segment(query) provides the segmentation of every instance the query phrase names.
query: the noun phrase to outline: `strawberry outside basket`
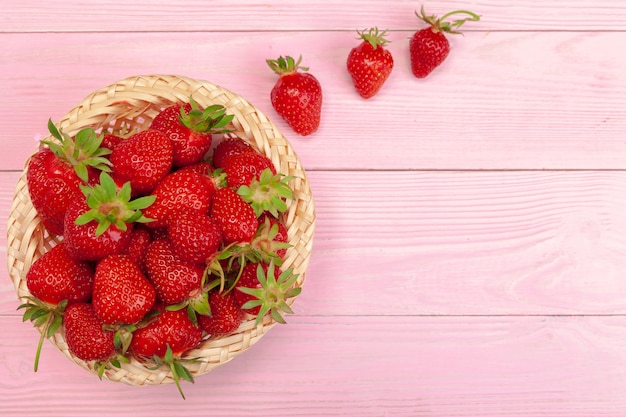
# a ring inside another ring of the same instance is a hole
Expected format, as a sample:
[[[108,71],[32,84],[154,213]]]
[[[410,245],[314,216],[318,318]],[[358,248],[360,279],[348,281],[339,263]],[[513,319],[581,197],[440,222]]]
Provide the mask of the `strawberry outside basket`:
[[[147,75],[130,77],[92,92],[79,104],[68,112],[57,124],[64,132],[73,135],[83,128],[106,129],[115,132],[131,128],[146,129],[156,114],[163,108],[175,103],[188,101],[190,96],[202,107],[218,104],[225,106],[228,113],[234,115],[233,123],[235,130],[232,134],[240,137],[271,159],[278,172],[294,177],[290,184],[294,192],[294,199],[287,202],[288,208],[282,219],[287,227],[291,246],[288,251],[282,268],[291,268],[299,275],[296,285],[302,287],[311,252],[315,225],[314,204],[306,173],[291,145],[268,118],[246,100],[230,91],[206,81],[171,75]],[[29,294],[25,279],[28,270],[35,260],[57,243],[59,238],[46,232],[30,200],[24,170],[17,183],[7,226],[8,270],[21,303]],[[189,352],[187,356],[201,359],[186,365],[194,376],[204,374],[229,361],[248,349],[272,328],[275,323],[267,315],[259,325],[255,325],[255,317],[249,316],[242,323],[236,332],[228,336],[204,340],[198,348]],[[104,378],[130,385],[154,385],[174,382],[171,372],[165,368],[153,370],[132,358],[130,363],[105,371]],[[49,339],[63,354],[78,365],[95,374],[94,364],[77,358],[69,351],[62,328]],[[287,303],[291,305],[296,298],[290,298]]]

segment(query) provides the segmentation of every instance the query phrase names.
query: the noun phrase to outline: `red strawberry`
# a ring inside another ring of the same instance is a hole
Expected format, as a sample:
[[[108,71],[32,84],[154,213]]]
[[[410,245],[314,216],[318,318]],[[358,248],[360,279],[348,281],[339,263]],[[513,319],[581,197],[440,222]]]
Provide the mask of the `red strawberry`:
[[[164,357],[168,346],[172,350],[172,354],[179,356],[188,350],[194,348],[200,343],[202,335],[202,331],[191,322],[185,310],[168,310],[164,309],[147,325],[136,330],[133,336],[130,348],[130,352],[138,357],[147,358],[152,358],[153,356]]]
[[[286,255],[286,249],[292,246],[288,242],[288,232],[284,225],[277,219],[264,213],[259,220],[259,227],[254,237],[250,243],[246,244],[240,244],[226,249],[222,254],[226,254],[230,264],[233,264],[221,269],[232,270],[234,265],[235,269],[250,262],[255,263],[262,262],[268,264],[273,261],[277,266],[281,266]],[[219,267],[217,271],[219,276]]]
[[[237,188],[242,185],[250,185],[253,180],[259,178],[262,172],[266,169],[270,169],[272,174],[276,175],[276,170],[271,160],[267,157],[255,152],[253,153],[245,153],[232,156],[227,159],[226,163],[223,167],[228,186],[232,188]]]
[[[98,262],[96,268],[92,302],[97,316],[105,323],[111,325],[134,324],[143,319],[152,308],[156,299],[155,289],[138,267],[130,258],[124,255],[111,255]]]
[[[33,263],[26,275],[26,284],[33,297],[27,297],[29,301],[19,306],[18,309],[25,309],[23,319],[32,321],[37,326],[43,326],[35,360],[34,371],[38,369],[39,356],[44,338],[52,336],[61,324],[62,316],[68,304],[87,301],[91,298],[94,279],[94,270],[88,262],[77,261],[69,257],[63,248],[65,242],[61,242],[47,251]]]
[[[218,251],[222,238],[222,229],[218,222],[204,213],[198,212],[195,210],[182,210],[177,212],[171,217],[168,228],[168,233],[174,253],[183,261],[192,264],[205,263]]]
[[[276,111],[288,124],[297,133],[304,136],[312,134],[318,129],[321,117],[322,101],[322,90],[319,82],[312,74],[298,71],[308,71],[307,67],[300,67],[302,56],[296,62],[291,56],[281,57],[276,60],[266,60],[269,67],[280,76],[271,92],[271,103]]]
[[[129,243],[126,249],[123,253],[129,256],[140,268],[145,273],[145,254],[149,245],[152,240],[150,231],[146,228],[138,225],[140,227],[134,227],[132,231]]]
[[[351,77],[356,90],[361,97],[366,98],[370,98],[378,92],[391,73],[394,65],[392,54],[384,47],[388,42],[385,38],[387,31],[379,32],[378,28],[372,28],[367,31],[357,31],[362,42],[351,50],[347,59],[347,69]]]
[[[213,165],[217,168],[224,168],[226,162],[230,157],[244,153],[256,153],[255,149],[242,139],[238,137],[228,137],[219,142],[217,146],[214,149],[212,159]]]
[[[152,205],[142,211],[146,217],[154,220],[146,225],[151,228],[158,228],[167,226],[170,216],[176,211],[184,209],[192,209],[204,213],[208,212],[215,191],[215,187],[213,183],[202,176],[190,170],[180,170],[167,175],[159,184],[152,193],[156,199]]]
[[[65,230],[64,236],[65,248],[67,252],[72,258],[82,260],[98,260],[112,254],[119,254],[125,251],[130,240],[134,222],[144,222],[149,221],[141,213],[140,209],[147,207],[154,201],[154,197],[143,197],[130,201],[130,183],[126,183],[119,191],[111,176],[103,172],[100,177],[100,184],[90,187],[81,187],[85,196],[75,196],[66,213],[64,226]]]
[[[247,203],[233,189],[224,187],[217,190],[214,196],[211,212],[211,216],[221,225],[223,232],[223,236],[225,243],[229,244],[235,242],[245,243],[251,241],[255,234],[258,228],[257,217],[252,207]]]
[[[148,277],[154,286],[159,301],[167,306],[187,302],[191,303],[192,307],[200,309],[199,313],[208,313],[208,307],[205,294],[203,297],[202,283],[204,268],[199,265],[185,263],[178,258],[174,252],[169,239],[158,239],[150,244],[146,253],[146,268]]]
[[[180,168],[179,171],[188,171],[186,170],[192,171],[200,175],[211,178],[213,178],[214,168],[209,162],[205,161],[200,161],[200,162]]]
[[[192,374],[182,365],[185,360],[180,358],[184,353],[198,346],[202,337],[202,331],[192,323],[184,309],[175,311],[165,310],[158,314],[155,319],[146,326],[135,331],[130,346],[130,352],[137,358],[154,360],[158,366],[165,366],[169,368],[181,396],[185,398],[179,383],[180,377],[192,383],[194,382]]]
[[[52,305],[56,305],[65,300],[69,302],[86,301],[91,297],[93,286],[94,270],[90,263],[83,261],[77,261],[68,256],[64,248],[65,242],[63,241],[53,247],[36,260],[28,271],[26,277],[27,286],[31,294],[39,300]]]
[[[96,170],[108,170],[109,161],[104,157],[111,151],[101,147],[102,136],[97,135],[93,129],[83,129],[73,138],[57,129],[50,119],[48,127],[52,135],[56,140],[42,141],[42,145],[47,145],[31,157],[28,163],[26,176],[29,193],[32,203],[46,228],[51,233],[61,235],[64,230],[64,217],[68,206],[73,197],[80,194],[80,185],[87,182],[91,179],[97,178]]]
[[[242,310],[251,314],[257,315],[256,323],[260,323],[265,315],[269,313],[275,322],[285,323],[281,312],[293,314],[293,312],[286,302],[287,299],[297,296],[301,291],[301,287],[295,285],[299,274],[294,274],[291,268],[283,272],[272,263],[268,263],[249,263],[244,267],[236,287],[235,297]]]
[[[113,331],[103,329],[103,323],[97,316],[91,303],[76,303],[67,307],[63,319],[66,340],[69,350],[77,357],[85,361],[106,361],[115,355],[114,335]],[[98,367],[101,372],[104,372],[105,366]]]
[[[102,147],[106,148],[112,151],[117,145],[118,144],[125,140],[124,138],[113,134],[108,133],[104,133],[103,136],[101,146]]]
[[[220,105],[211,106],[203,110],[199,107],[192,97],[189,103],[172,105],[162,110],[152,121],[150,128],[163,132],[171,141],[173,145],[173,164],[178,167],[193,164],[200,161],[209,150],[212,143],[212,133],[224,133],[230,130],[224,129],[232,120],[234,116],[225,114],[225,107]]]
[[[457,29],[461,27],[466,21],[477,21],[481,18],[472,12],[461,10],[454,11],[446,14],[440,19],[433,15],[426,15],[422,6],[420,15],[416,12],[417,17],[427,23],[429,27],[417,31],[412,37],[410,41],[410,56],[412,72],[418,78],[424,78],[428,75],[445,60],[448,55],[450,50],[450,45],[444,33],[456,34],[460,33]],[[468,18],[456,20],[451,23],[444,21],[446,18],[456,14],[466,14],[470,16]]]
[[[160,131],[149,129],[134,134],[127,139],[115,146],[110,156],[110,160],[113,165],[114,176],[123,182],[130,181],[132,192],[136,194],[146,194],[151,192],[156,186],[171,170],[173,158],[172,142]]]
[[[243,318],[243,313],[236,301],[235,297],[233,292],[226,293],[215,290],[209,293],[209,300],[211,316],[203,315],[198,316],[198,323],[201,329],[208,333],[211,337],[215,337],[230,334],[238,328]]]

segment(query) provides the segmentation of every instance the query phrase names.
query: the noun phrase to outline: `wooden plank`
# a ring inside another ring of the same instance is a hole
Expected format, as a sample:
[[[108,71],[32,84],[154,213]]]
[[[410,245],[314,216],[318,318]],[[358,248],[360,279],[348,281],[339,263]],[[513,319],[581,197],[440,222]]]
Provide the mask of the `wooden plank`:
[[[14,317],[0,316],[0,327],[12,338],[4,338],[0,369],[5,377],[0,382],[0,413],[7,415],[65,417],[110,416],[113,410],[133,409],[134,416],[176,415],[183,406],[189,416],[219,415],[240,416],[293,416],[296,409],[301,416],[435,416],[484,417],[509,415],[554,417],[619,416],[626,412],[624,367],[626,347],[626,329],[623,316],[601,317],[402,317],[351,316],[293,317],[287,325],[276,327],[249,351],[211,373],[198,377],[195,384],[183,384],[187,400],[181,400],[174,386],[134,387],[99,380],[71,363],[48,343],[44,345],[39,372],[31,371],[37,333]]]
[[[397,0],[386,1],[383,9],[378,2],[361,2],[357,8],[351,3],[328,0],[282,2],[257,0],[232,2],[224,0],[207,3],[200,0],[188,0],[174,4],[142,0],[130,3],[116,0],[82,2],[78,0],[67,0],[60,4],[35,0],[22,1],[5,1],[0,16],[0,32],[92,32],[177,31],[251,31],[282,30],[290,31],[345,30],[352,31],[356,28],[376,26],[398,30],[409,30],[421,26],[414,14],[420,3]],[[444,4],[425,3],[426,10],[430,13],[441,15],[450,11],[460,9],[472,10],[482,16],[482,22],[466,26],[468,30],[624,30],[626,26],[626,8],[621,0],[582,1],[551,0],[547,1],[519,0],[503,5],[499,0],[475,1],[449,1]]]
[[[173,73],[212,81],[242,95],[273,119],[290,141],[308,169],[624,169],[626,145],[622,137],[626,127],[623,111],[626,104],[626,54],[613,53],[626,42],[626,32],[594,33],[471,33],[454,41],[452,54],[443,66],[427,80],[416,80],[409,71],[406,32],[394,33],[390,47],[396,59],[396,69],[379,95],[370,101],[358,97],[344,68],[346,55],[354,42],[353,36],[341,32],[307,33],[264,33],[262,43],[256,33],[159,33],[1,34],[0,72],[3,76],[4,98],[0,103],[0,123],[4,130],[0,140],[5,151],[0,154],[0,167],[19,170],[27,156],[35,149],[36,139],[45,135],[47,118],[58,119],[93,90],[134,74]],[[271,107],[268,95],[276,79],[264,63],[266,58],[301,53],[324,88],[323,122],[318,132],[307,138],[296,136]],[[250,41],[260,44],[250,50]]]
[[[313,252],[303,291],[295,306],[297,313],[308,315],[379,315],[594,314],[626,314],[626,171],[526,172],[313,172],[309,174],[316,206],[317,221]],[[17,173],[0,173],[0,213],[6,218]],[[0,282],[0,312],[17,315],[15,294],[8,280]],[[6,248],[1,248],[0,267],[6,271]],[[7,233],[3,223],[0,232]]]

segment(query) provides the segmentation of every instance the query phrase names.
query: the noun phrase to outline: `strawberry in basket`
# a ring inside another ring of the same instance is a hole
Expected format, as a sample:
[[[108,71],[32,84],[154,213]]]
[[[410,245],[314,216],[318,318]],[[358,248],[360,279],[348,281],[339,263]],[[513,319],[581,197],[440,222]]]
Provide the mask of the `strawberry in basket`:
[[[205,110],[193,100],[164,108],[145,129],[127,135],[123,132],[96,133],[95,129],[86,129],[71,138],[50,125],[52,135],[59,143],[48,141],[40,153],[63,167],[68,179],[63,179],[66,200],[49,210],[50,198],[38,198],[42,188],[53,187],[42,182],[45,165],[38,163],[40,156],[33,156],[28,185],[31,198],[40,202],[36,208],[44,226],[60,238],[33,265],[26,276],[31,297],[20,308],[25,309],[24,319],[44,328],[41,341],[63,328],[69,353],[86,362],[102,377],[110,367],[119,367],[132,359],[144,364],[147,370],[168,369],[181,392],[179,378],[193,382],[192,373],[185,368],[188,353],[205,341],[234,334],[245,321],[255,316],[257,327],[268,314],[273,321],[284,322],[281,313],[291,313],[287,300],[298,295],[297,274],[279,269],[290,246],[288,232],[281,218],[294,194],[290,186],[293,177],[282,175],[270,159],[242,140],[232,135],[223,138],[209,155],[214,134],[227,131],[233,116],[227,115],[224,106],[210,106]],[[77,145],[86,146],[86,150],[72,153]],[[72,154],[66,161],[55,155]],[[112,150],[102,147],[103,140]]]
[[[89,128],[79,131],[75,137],[71,137],[60,130],[49,120],[48,127],[51,134],[57,141],[43,141],[41,149],[29,159],[27,170],[27,181],[30,198],[41,219],[47,230],[51,233],[59,235],[63,234],[64,228],[64,215],[73,196],[80,194],[80,185],[95,180],[99,171],[109,171],[110,162],[104,157],[110,153],[109,149],[100,147],[102,137]]]

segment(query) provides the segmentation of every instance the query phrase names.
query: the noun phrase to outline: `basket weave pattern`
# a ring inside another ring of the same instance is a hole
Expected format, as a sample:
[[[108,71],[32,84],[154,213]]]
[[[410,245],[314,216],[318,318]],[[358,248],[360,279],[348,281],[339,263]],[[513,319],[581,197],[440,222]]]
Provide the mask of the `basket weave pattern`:
[[[291,246],[288,250],[282,268],[291,268],[299,275],[297,285],[302,286],[312,247],[315,224],[315,209],[306,174],[294,150],[272,122],[255,107],[239,96],[221,87],[205,81],[170,75],[151,75],[130,77],[91,93],[78,105],[67,113],[57,124],[66,133],[73,135],[83,128],[105,129],[116,132],[148,128],[152,120],[161,109],[175,103],[188,102],[190,95],[202,107],[218,104],[224,105],[233,116],[234,134],[243,139],[272,160],[278,172],[294,177],[291,183],[295,198],[287,202],[288,208],[282,219],[287,228]],[[24,169],[16,187],[7,227],[8,270],[20,301],[25,302],[25,297],[30,295],[25,282],[26,274],[33,262],[58,242],[59,238],[46,232],[30,200]],[[244,321],[236,332],[226,337],[204,340],[198,348],[189,352],[188,357],[201,359],[186,365],[194,376],[203,374],[229,361],[252,346],[275,324],[267,315],[258,327],[251,316]],[[168,369],[151,370],[133,358],[130,363],[105,371],[104,378],[132,385],[150,385],[174,382]],[[69,350],[62,329],[49,340],[72,361],[94,374],[93,364],[75,358]]]

